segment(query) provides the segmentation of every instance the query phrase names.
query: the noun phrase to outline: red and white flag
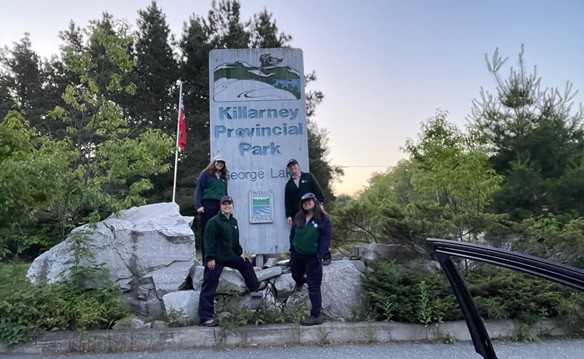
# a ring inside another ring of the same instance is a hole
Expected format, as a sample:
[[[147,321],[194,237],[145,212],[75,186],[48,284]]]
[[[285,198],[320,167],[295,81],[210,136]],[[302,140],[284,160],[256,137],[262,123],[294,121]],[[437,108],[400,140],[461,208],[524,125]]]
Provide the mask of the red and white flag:
[[[179,107],[179,133],[178,146],[181,151],[185,150],[187,140],[186,137],[186,126],[184,108],[184,107],[182,99],[182,95],[181,97]]]

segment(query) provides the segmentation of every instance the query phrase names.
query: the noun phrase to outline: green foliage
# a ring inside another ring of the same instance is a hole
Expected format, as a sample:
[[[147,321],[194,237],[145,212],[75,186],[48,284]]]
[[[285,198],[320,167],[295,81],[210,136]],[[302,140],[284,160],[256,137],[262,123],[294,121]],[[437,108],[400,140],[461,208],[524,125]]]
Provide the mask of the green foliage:
[[[527,71],[524,56],[524,49],[522,45],[518,58],[517,68],[511,67],[507,78],[503,78],[504,69],[508,58],[502,58],[497,48],[491,59],[486,57],[488,71],[492,74],[497,84],[495,95],[481,89],[480,99],[475,100],[471,118],[473,127],[479,131],[482,139],[492,151],[489,161],[494,170],[505,177],[500,190],[493,198],[493,208],[496,212],[509,214],[512,219],[518,221],[534,215],[541,215],[546,209],[557,215],[571,213],[581,217],[584,213],[582,165],[584,158],[584,132],[582,126],[584,118],[584,111],[572,111],[575,92],[569,82],[563,91],[553,88],[541,88],[541,79],[534,68],[532,72]]]
[[[97,290],[89,290],[67,282],[36,287],[24,279],[25,270],[29,265],[9,264],[2,264],[0,268],[0,340],[4,341],[9,344],[14,344],[22,342],[45,330],[75,330],[82,331],[92,329],[104,329],[111,328],[115,321],[125,316],[128,312],[121,300],[121,293],[116,288],[105,288]]]
[[[166,310],[166,323],[167,323],[169,327],[179,327],[188,326],[194,324],[185,320],[185,316],[183,312],[183,311],[176,309],[172,308],[168,310]]]
[[[467,285],[476,302],[480,313],[485,319],[512,319],[525,321],[529,319],[531,321],[535,318],[551,318],[566,315],[559,310],[567,298],[574,298],[582,295],[570,289],[550,281],[542,280],[513,271],[497,268],[482,267],[469,273],[466,279]]]
[[[296,300],[288,301],[292,307],[286,307],[286,304],[278,302],[273,303],[263,299],[259,303],[255,309],[252,309],[240,306],[240,297],[237,292],[232,294],[227,294],[217,295],[216,312],[230,313],[221,322],[221,326],[227,329],[233,329],[245,325],[255,325],[285,323],[300,323],[308,309],[306,301],[302,300]]]
[[[584,234],[584,218],[569,219],[566,224],[562,222],[563,218],[552,214],[546,211],[542,215],[526,219],[521,224],[521,232],[517,240],[513,242],[513,249],[518,251],[553,260],[559,262],[584,268]]]
[[[426,237],[449,238],[461,241],[474,241],[483,233],[498,227],[504,216],[491,214],[488,210],[492,195],[498,190],[502,177],[488,166],[488,149],[479,142],[476,133],[465,134],[454,125],[446,121],[447,112],[438,112],[435,116],[423,123],[418,141],[408,140],[404,149],[411,155],[409,161],[402,161],[385,173],[376,173],[369,181],[369,187],[362,192],[359,197],[336,208],[333,214],[337,223],[335,240],[347,243],[358,242],[398,243],[413,247],[422,251],[426,249]]]
[[[558,311],[563,318],[565,318],[565,321],[569,326],[573,333],[580,335],[584,335],[584,296],[580,293],[571,293],[566,296],[561,297],[558,304]]]
[[[460,318],[460,314],[456,310],[456,301],[449,286],[443,276],[426,273],[418,269],[399,267],[392,262],[382,261],[372,263],[373,272],[368,275],[362,283],[362,287],[368,306],[372,311],[371,316],[376,320],[390,320],[415,323],[421,322],[427,325],[445,320],[454,320]]]
[[[461,241],[473,240],[480,233],[488,229],[496,222],[497,218],[486,211],[493,195],[499,188],[502,177],[488,166],[488,149],[479,142],[476,133],[464,134],[455,126],[446,121],[447,112],[438,112],[435,116],[424,123],[418,141],[408,140],[404,149],[411,155],[412,164],[415,168],[411,177],[412,189],[409,194],[409,203],[417,218],[426,218],[430,209],[436,216],[433,220],[443,233],[436,233],[436,238],[452,237]]]
[[[0,340],[13,344],[22,341],[41,329],[41,322],[37,319],[44,315],[40,309],[35,306],[39,297],[38,293],[23,279],[26,273],[27,264],[0,264]]]
[[[445,312],[445,304],[443,299],[434,297],[429,288],[426,282],[423,280],[418,283],[419,296],[418,307],[418,321],[426,326],[433,323],[442,323]]]
[[[73,228],[131,206],[170,200],[172,196],[172,168],[178,94],[177,79],[184,83],[183,98],[186,111],[188,146],[179,156],[176,199],[185,215],[193,215],[192,192],[199,171],[207,165],[209,157],[209,84],[208,53],[213,48],[286,47],[292,37],[278,30],[274,17],[265,9],[247,21],[240,17],[241,3],[236,0],[214,1],[207,17],[191,16],[177,42],[170,31],[164,14],[155,1],[139,11],[136,32],[132,34],[129,24],[106,13],[83,29],[71,22],[59,35],[61,40],[60,53],[45,62],[34,52],[28,34],[11,48],[3,49],[0,58],[0,117],[3,121],[10,109],[17,111],[9,115],[12,129],[2,128],[0,158],[4,170],[0,176],[0,256],[32,258],[65,238]],[[313,122],[316,107],[323,99],[323,92],[310,90],[306,95],[308,112],[311,124],[308,128],[310,163],[329,203],[333,201],[332,183],[343,171],[327,162],[327,134]],[[316,81],[315,73],[306,75],[307,82]],[[16,152],[12,145],[20,146]]]
[[[27,228],[31,226],[37,218],[50,209],[56,204],[60,190],[60,181],[68,170],[68,165],[72,156],[67,151],[67,145],[63,142],[53,142],[44,137],[35,137],[34,132],[19,112],[11,111],[8,115],[0,124],[0,164],[4,170],[0,173],[0,258],[21,255],[29,248],[37,246],[43,248],[51,244],[41,232],[26,236]]]
[[[465,276],[467,286],[476,302],[478,310],[483,319],[512,319],[531,327],[535,321],[546,318],[564,317],[573,327],[575,331],[582,331],[584,295],[549,281],[541,280],[512,271],[488,266],[481,266],[468,272]],[[372,263],[373,271],[363,281],[362,288],[370,311],[369,315],[375,320],[390,320],[428,325],[445,321],[462,319],[461,313],[449,285],[441,273],[433,274],[420,269],[401,267],[391,262],[380,261]],[[524,341],[528,332],[527,328],[520,328]]]
[[[86,289],[70,283],[60,283],[48,287],[48,291],[46,299],[47,306],[54,309],[48,311],[45,325],[47,329],[71,329],[82,331],[93,329],[106,329],[111,328],[115,321],[128,315],[128,311],[120,296],[121,294],[117,288],[91,289]]]

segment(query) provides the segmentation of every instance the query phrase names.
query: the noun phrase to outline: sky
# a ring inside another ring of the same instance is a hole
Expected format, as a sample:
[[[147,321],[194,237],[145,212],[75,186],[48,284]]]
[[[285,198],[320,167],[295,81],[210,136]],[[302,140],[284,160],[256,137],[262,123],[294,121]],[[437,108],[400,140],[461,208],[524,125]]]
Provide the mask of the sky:
[[[401,150],[407,139],[417,139],[422,123],[433,116],[438,109],[448,111],[447,120],[462,129],[468,124],[473,100],[480,97],[481,87],[493,94],[497,83],[487,70],[485,55],[491,57],[497,47],[501,56],[510,58],[502,75],[507,76],[511,66],[517,67],[518,54],[524,44],[526,65],[530,71],[536,66],[544,87],[564,89],[568,81],[579,91],[574,100],[576,106],[584,102],[584,0],[491,0],[487,1],[442,0],[241,0],[241,19],[245,21],[265,8],[272,13],[279,30],[294,37],[289,45],[303,50],[305,72],[315,71],[318,79],[307,89],[323,91],[324,102],[316,108],[315,122],[328,132],[329,161],[344,168],[345,174],[334,186],[335,194],[352,194],[365,188],[373,173],[386,171],[407,155]],[[71,20],[85,28],[91,19],[98,19],[104,11],[135,26],[138,10],[147,8],[151,0],[57,0],[3,0],[0,6],[0,46],[10,46],[28,31],[34,51],[45,57],[58,53],[59,41],[58,32],[66,29]],[[172,32],[179,38],[182,33],[184,24],[192,14],[206,17],[212,0],[158,0],[157,4],[164,12]]]

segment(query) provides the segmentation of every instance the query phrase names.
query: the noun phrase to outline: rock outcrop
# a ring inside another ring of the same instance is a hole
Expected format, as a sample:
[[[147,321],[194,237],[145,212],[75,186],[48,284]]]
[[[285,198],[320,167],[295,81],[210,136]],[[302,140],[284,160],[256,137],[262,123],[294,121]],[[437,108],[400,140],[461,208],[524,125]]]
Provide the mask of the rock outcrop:
[[[71,277],[71,269],[75,262],[75,243],[79,243],[94,255],[77,262],[78,266],[107,269],[110,282],[122,289],[125,298],[138,315],[154,318],[164,316],[163,296],[168,293],[179,291],[188,285],[189,270],[195,263],[195,238],[190,226],[193,218],[180,216],[178,204],[172,203],[162,203],[131,208],[112,215],[92,228],[88,225],[82,226],[73,230],[67,239],[35,259],[27,273],[27,277],[33,284],[52,283]],[[94,281],[89,281],[83,284],[88,287],[100,286]],[[84,236],[83,240],[78,242],[79,236]]]

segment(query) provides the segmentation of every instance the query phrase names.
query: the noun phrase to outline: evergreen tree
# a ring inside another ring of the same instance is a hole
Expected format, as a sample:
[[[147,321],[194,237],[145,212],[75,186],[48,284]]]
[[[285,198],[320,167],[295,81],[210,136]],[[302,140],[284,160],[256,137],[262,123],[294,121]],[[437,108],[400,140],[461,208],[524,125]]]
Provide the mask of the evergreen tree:
[[[145,10],[139,10],[139,17],[137,21],[138,29],[135,46],[136,59],[137,95],[134,99],[132,109],[132,117],[136,123],[151,128],[159,128],[170,134],[176,132],[176,106],[178,95],[177,81],[178,77],[178,65],[171,46],[172,37],[165,16],[154,0]]]
[[[287,43],[292,40],[292,36],[282,33],[278,33],[278,28],[275,20],[272,20],[272,14],[268,12],[265,7],[259,14],[254,14],[249,24],[250,38],[251,43],[249,47],[256,48],[274,48],[285,47]]]
[[[176,198],[184,213],[195,214],[194,207],[194,189],[199,172],[209,163],[209,150],[210,146],[209,131],[209,52],[212,48],[209,43],[209,37],[202,18],[193,14],[185,26],[183,35],[179,43],[183,60],[180,66],[181,79],[183,83],[183,101],[186,115],[187,137],[187,145],[185,150],[181,155],[177,179],[177,191]]]
[[[497,49],[491,61],[487,60],[488,69],[493,75],[498,84],[496,96],[482,90],[480,100],[475,100],[471,119],[492,149],[491,163],[494,169],[505,177],[501,190],[496,194],[494,206],[495,210],[501,213],[509,213],[514,220],[519,220],[550,211],[555,214],[570,213],[575,216],[584,216],[584,168],[584,132],[582,126],[584,115],[582,111],[574,113],[572,109],[574,93],[569,82],[563,93],[554,88],[540,89],[541,80],[535,69],[531,74],[526,71],[523,46],[519,56],[519,69],[512,68],[509,77],[505,80],[500,73],[507,60],[500,57]]]
[[[321,103],[324,98],[322,91],[311,91],[306,92],[306,101],[308,128],[308,145],[310,172],[315,176],[321,187],[327,203],[332,203],[335,198],[333,191],[332,185],[334,181],[344,174],[343,169],[330,163],[327,158],[328,154],[327,141],[328,143],[328,134],[325,129],[320,129],[314,120],[315,112],[317,105]],[[307,86],[316,80],[316,74],[313,72],[305,76],[305,82]]]
[[[10,110],[16,105],[10,93],[9,86],[8,87],[9,79],[6,75],[5,77],[0,71],[0,121],[4,119],[7,115]],[[2,57],[0,57],[0,70],[2,67]]]
[[[138,27],[135,38],[135,48],[136,64],[135,77],[137,88],[137,94],[128,106],[129,116],[132,122],[134,136],[149,128],[155,128],[160,129],[168,135],[175,136],[177,123],[177,107],[179,92],[177,81],[179,77],[179,65],[174,55],[172,44],[174,38],[171,33],[164,14],[155,1],[150,4],[145,10],[139,10]],[[150,177],[154,187],[148,194],[148,203],[167,202],[172,201],[173,171]],[[168,157],[168,163],[174,163],[174,157]],[[183,166],[182,157],[179,168]]]
[[[250,40],[250,35],[246,28],[247,24],[243,23],[240,19],[240,11],[241,5],[239,1],[235,0],[220,0],[218,4],[215,0],[213,0],[211,9],[208,13],[207,20],[203,22],[209,37],[209,42],[213,48],[228,48],[233,49],[248,48]]]
[[[3,70],[0,81],[4,94],[4,108],[8,109],[13,106],[20,112],[25,113],[32,126],[37,126],[45,121],[46,115],[51,108],[52,104],[52,99],[48,95],[51,93],[44,90],[47,83],[47,78],[43,62],[36,52],[32,49],[32,45],[30,41],[29,34],[25,33],[24,37],[9,50],[5,49],[6,56],[3,56],[2,63]],[[12,99],[5,98],[8,94]]]
[[[127,51],[133,40],[123,22],[113,33],[109,28],[95,27],[91,33],[91,45],[80,52],[64,47],[66,72],[75,74],[80,83],[69,83],[63,95],[65,106],[57,106],[50,114],[56,121],[60,121],[67,125],[67,137],[64,141],[72,158],[70,166],[71,170],[60,183],[62,197],[54,210],[54,217],[62,221],[61,230],[64,237],[70,228],[84,222],[98,220],[104,215],[144,202],[143,193],[153,187],[148,177],[156,173],[162,173],[170,170],[170,164],[165,162],[172,152],[172,140],[169,135],[156,130],[148,129],[136,137],[129,136],[129,125],[120,105],[111,99],[118,93],[129,95],[134,94],[135,88],[126,75],[133,71],[134,62]],[[107,70],[101,74],[95,70],[101,66]],[[96,56],[96,50],[104,52]]]
[[[136,79],[134,70],[135,64],[135,56],[133,53],[133,38],[129,36],[126,38],[127,42],[125,50],[125,54],[118,54],[125,59],[129,59],[124,68],[120,68],[105,54],[111,49],[107,49],[99,37],[108,36],[116,36],[116,32],[123,31],[130,26],[122,20],[118,20],[112,15],[105,11],[100,20],[91,20],[87,30],[88,38],[86,46],[84,47],[85,55],[91,57],[91,62],[92,66],[89,70],[89,74],[99,88],[102,95],[120,105],[124,110],[124,116],[129,116],[128,108],[130,108],[134,100]],[[130,84],[131,91],[118,92],[112,84],[120,84],[125,83]]]

